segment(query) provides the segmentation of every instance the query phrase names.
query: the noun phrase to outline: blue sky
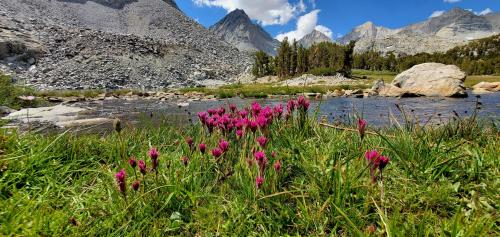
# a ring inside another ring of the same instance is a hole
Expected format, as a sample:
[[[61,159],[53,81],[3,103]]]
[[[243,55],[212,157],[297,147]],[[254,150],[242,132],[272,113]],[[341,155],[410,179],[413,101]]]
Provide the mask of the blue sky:
[[[254,21],[260,24],[274,37],[282,38],[285,36],[299,38],[313,29],[317,29],[334,37],[348,33],[354,27],[367,21],[371,21],[378,25],[392,28],[396,28],[428,19],[432,14],[439,15],[442,11],[446,11],[456,7],[472,10],[478,14],[486,10],[496,12],[500,11],[500,0],[177,0],[177,4],[186,14],[207,27],[215,23],[227,14],[227,12],[235,8],[244,9]]]

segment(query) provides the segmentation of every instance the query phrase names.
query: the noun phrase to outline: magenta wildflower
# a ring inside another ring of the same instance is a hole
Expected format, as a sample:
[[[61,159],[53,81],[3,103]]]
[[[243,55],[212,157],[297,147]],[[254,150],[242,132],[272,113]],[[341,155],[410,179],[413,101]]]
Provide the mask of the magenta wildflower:
[[[390,158],[385,156],[380,156],[377,161],[377,163],[376,161],[378,167],[380,171],[381,173],[382,171],[385,167],[386,167],[390,160]]]
[[[278,172],[281,170],[281,164],[280,160],[277,160],[274,164],[273,166],[275,171]]]
[[[295,110],[295,106],[296,104],[294,100],[293,99],[287,102],[287,108],[288,114],[290,114]]]
[[[297,106],[303,110],[303,111],[307,111],[310,105],[310,104],[309,100],[305,98],[305,97],[301,95],[302,96],[299,96],[296,102]]]
[[[243,134],[243,130],[237,129],[239,130],[235,130],[237,131],[235,132],[238,138],[241,138],[242,137],[244,133]]]
[[[219,158],[222,154],[223,153],[221,149],[219,148],[215,148],[211,151],[212,155],[216,158]]]
[[[256,187],[259,188],[262,186],[264,182],[264,178],[262,176],[258,176],[256,179]]]
[[[367,121],[363,119],[358,119],[357,123],[358,127],[358,131],[360,135],[361,139],[363,139],[365,135],[366,125],[367,127]]]
[[[278,105],[273,108],[274,116],[278,118],[280,118],[282,116],[283,112],[283,106],[284,105],[280,104]]]
[[[262,162],[265,158],[266,157],[264,152],[262,151],[258,151],[254,153],[255,160],[259,162]]]
[[[254,153],[255,160],[256,160],[258,165],[259,165],[261,175],[262,174],[264,174],[265,169],[268,164],[268,160],[264,152],[263,151],[259,151]]]
[[[260,112],[261,111],[261,107],[259,103],[257,102],[253,102],[251,106],[252,111],[253,115],[253,116],[257,116]]]
[[[145,175],[146,173],[146,165],[145,161],[141,160],[139,160],[138,163],[139,170],[141,173],[141,174]]]
[[[199,145],[199,149],[202,154],[204,154],[206,150],[206,144],[202,143],[200,144]]]
[[[117,173],[115,174],[115,178],[118,185],[119,189],[120,192],[125,195],[126,189],[126,174],[124,168]]]
[[[255,121],[249,120],[248,124],[247,124],[251,131],[255,133],[256,132],[258,127],[259,127],[259,124]]]
[[[224,107],[221,106],[217,111],[217,115],[218,114],[221,116],[226,113],[224,112],[226,111]]]
[[[234,113],[237,109],[237,106],[233,104],[230,104],[229,106],[230,110]]]
[[[382,172],[385,167],[386,167],[390,160],[390,158],[385,156],[383,156],[378,152],[375,150],[370,150],[372,151],[368,151],[365,153],[365,157],[368,163],[370,171],[370,176],[373,182],[377,182],[377,178],[375,174],[378,168],[380,176],[381,180],[382,178]]]
[[[272,159],[273,158],[276,158],[277,154],[274,150],[271,154]]]
[[[265,148],[267,144],[268,140],[266,137],[262,136],[260,137],[259,137],[256,139],[259,144],[262,148]]]
[[[138,190],[140,186],[140,182],[141,181],[138,180],[134,181],[132,185],[132,189],[135,191],[139,191]]]
[[[159,154],[157,149],[154,147],[153,147],[148,151],[148,155],[152,160],[153,158],[153,160],[158,158]]]
[[[204,112],[199,112],[198,115],[198,117],[200,121],[202,124],[206,124],[208,117],[208,113]]]
[[[148,154],[152,161],[152,169],[156,171],[158,171],[157,170],[159,163],[158,159],[159,155],[158,150],[154,147],[149,150]]]
[[[229,148],[229,142],[225,141],[226,140],[221,140],[219,143],[218,147],[220,148],[223,153],[227,152]]]
[[[257,125],[261,128],[265,128],[268,124],[268,123],[270,120],[264,116],[258,116],[256,119],[256,121]]]
[[[136,160],[134,156],[132,156],[129,160],[129,162],[128,160],[130,166],[134,169],[136,168],[137,164]]]
[[[190,137],[189,136],[186,140],[186,142],[191,149],[193,148],[194,142],[192,138]]]
[[[370,163],[375,161],[375,159],[376,159],[381,155],[375,150],[370,150],[372,151],[368,151],[365,153],[365,157],[367,161],[368,162]]]
[[[246,118],[248,116],[248,112],[247,109],[244,109],[239,112],[239,113],[241,117],[242,118]]]

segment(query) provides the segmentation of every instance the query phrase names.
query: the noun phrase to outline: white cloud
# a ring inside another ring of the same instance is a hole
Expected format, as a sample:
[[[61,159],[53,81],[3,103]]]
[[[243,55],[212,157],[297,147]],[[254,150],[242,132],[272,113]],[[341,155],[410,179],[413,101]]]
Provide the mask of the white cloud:
[[[444,0],[444,2],[449,3],[454,3],[462,1],[463,0]]]
[[[314,28],[318,31],[321,32],[330,38],[332,38],[333,34],[332,30],[325,26],[321,25],[318,25]]]
[[[252,19],[256,20],[263,25],[277,25],[275,24],[283,25],[288,23],[292,19],[306,10],[306,6],[302,0],[295,4],[290,3],[289,0],[191,0],[198,6],[202,6],[221,7],[225,9],[229,12],[238,9],[243,9]]]
[[[476,15],[486,15],[493,12],[490,8],[487,8],[482,11],[478,13],[475,12]]]
[[[298,19],[296,28],[295,30],[277,35],[275,38],[281,41],[287,36],[290,41],[294,39],[299,40],[306,35],[310,33],[315,29],[323,33],[331,38],[333,33],[330,29],[326,27],[321,25],[317,25],[318,19],[318,14],[321,10],[314,10],[309,13],[302,16]]]
[[[484,9],[483,11],[479,12],[477,12],[471,9],[466,9],[466,10],[471,12],[474,13],[474,14],[479,16],[486,15],[493,12],[493,10],[489,8]]]
[[[437,17],[443,15],[445,11],[435,11],[427,18],[432,18]]]

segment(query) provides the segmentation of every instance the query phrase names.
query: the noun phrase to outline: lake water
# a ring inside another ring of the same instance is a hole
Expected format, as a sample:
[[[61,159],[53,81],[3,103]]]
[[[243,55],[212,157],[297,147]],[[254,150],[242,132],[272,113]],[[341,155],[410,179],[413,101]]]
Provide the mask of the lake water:
[[[366,98],[336,97],[318,100],[311,99],[311,115],[314,109],[318,109],[318,118],[325,119],[332,123],[339,123],[352,121],[354,115],[360,115],[369,121],[371,125],[381,127],[393,125],[395,121],[404,122],[403,115],[397,106],[406,111],[407,116],[422,124],[428,123],[438,125],[447,121],[456,114],[460,116],[469,116],[474,112],[477,104],[479,109],[477,110],[479,117],[499,124],[500,112],[500,93],[482,94],[479,98],[472,94],[467,98],[435,98],[427,97],[405,98],[372,97]],[[121,100],[109,100],[76,104],[93,109],[89,112],[79,115],[80,118],[108,117],[118,117],[127,124],[140,127],[143,122],[164,122],[175,125],[187,124],[197,120],[196,113],[210,108],[233,103],[239,107],[248,106],[254,101],[258,101],[264,105],[274,105],[280,103],[286,103],[289,97],[268,99],[247,99],[235,98],[212,101],[203,101],[191,102],[188,106],[182,107],[177,105],[177,103],[145,100],[135,100],[131,101]]]

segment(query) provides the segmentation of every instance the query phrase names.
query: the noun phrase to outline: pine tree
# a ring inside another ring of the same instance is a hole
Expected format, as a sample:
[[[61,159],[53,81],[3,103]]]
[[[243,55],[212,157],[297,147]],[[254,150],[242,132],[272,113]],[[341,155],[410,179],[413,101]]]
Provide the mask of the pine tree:
[[[294,38],[291,50],[290,61],[290,75],[293,76],[297,73],[298,61],[298,44],[296,40]]]

